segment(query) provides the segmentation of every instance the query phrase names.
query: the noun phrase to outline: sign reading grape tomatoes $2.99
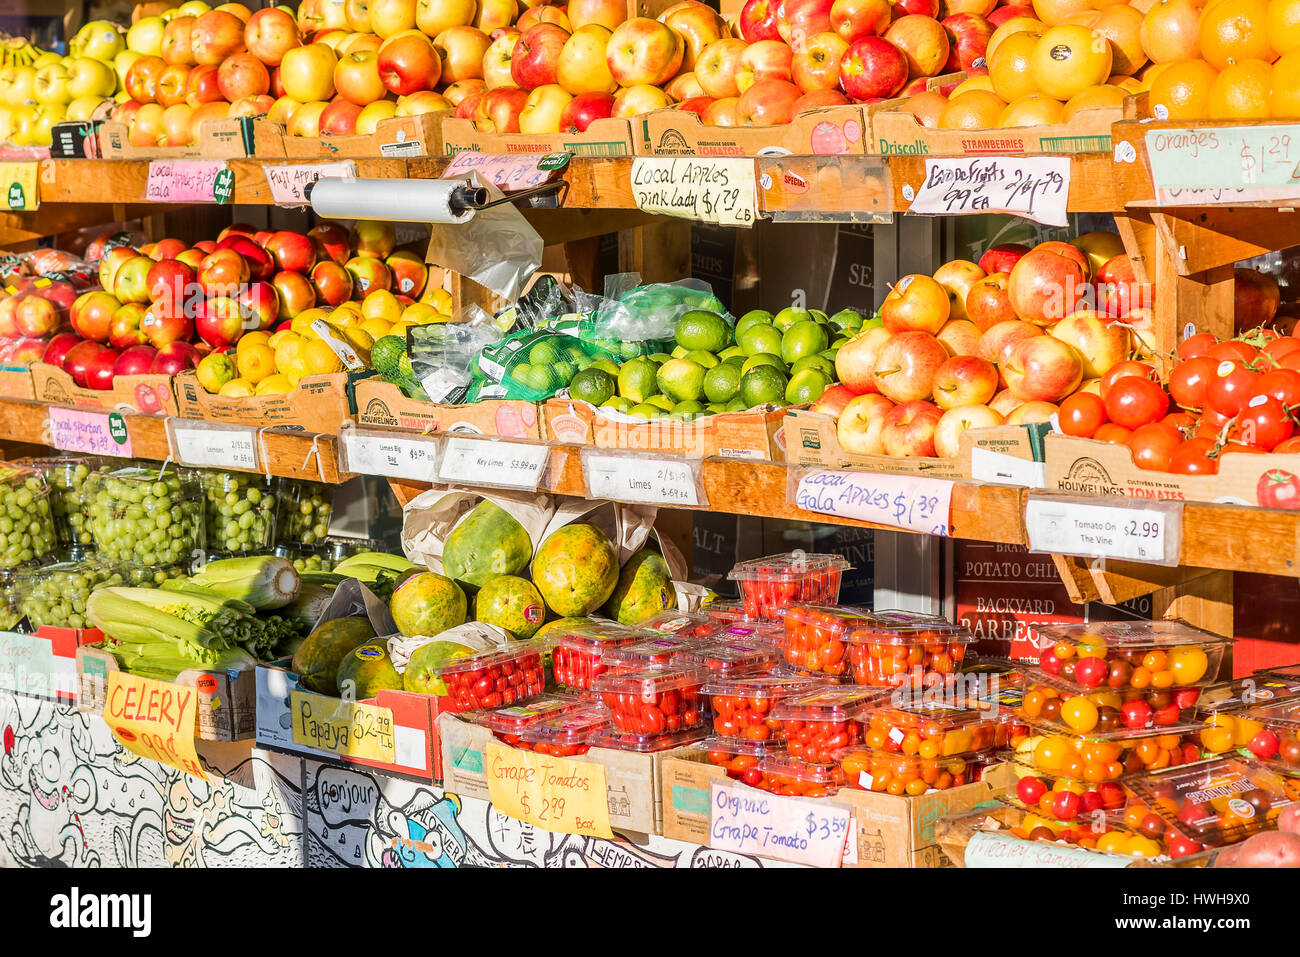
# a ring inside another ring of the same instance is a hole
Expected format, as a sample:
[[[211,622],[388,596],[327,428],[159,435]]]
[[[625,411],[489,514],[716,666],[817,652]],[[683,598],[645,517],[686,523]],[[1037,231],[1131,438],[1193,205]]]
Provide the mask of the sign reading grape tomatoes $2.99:
[[[489,798],[496,811],[548,831],[611,838],[604,766],[599,764],[556,757],[508,747],[493,741],[487,743],[484,756]]]
[[[637,207],[643,211],[685,218],[722,225],[752,227],[757,219],[758,199],[756,176],[756,161],[752,158],[638,157],[633,160],[631,183]]]
[[[1070,181],[1070,159],[1066,157],[1001,157],[926,159],[924,181],[911,198],[910,211],[914,213],[946,215],[1005,213],[1021,216],[1046,225],[1068,226],[1067,209]]]
[[[814,469],[799,472],[797,482],[792,487],[792,504],[807,511],[837,516],[944,537],[948,536],[953,482],[946,480],[920,477],[840,470]]]

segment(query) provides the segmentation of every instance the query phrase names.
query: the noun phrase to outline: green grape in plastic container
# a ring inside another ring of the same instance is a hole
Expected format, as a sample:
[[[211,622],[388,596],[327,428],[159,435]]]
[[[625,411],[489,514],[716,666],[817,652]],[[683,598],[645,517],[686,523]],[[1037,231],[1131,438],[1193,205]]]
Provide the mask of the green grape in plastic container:
[[[100,585],[109,583],[113,576],[112,569],[95,561],[85,562],[69,562],[20,570],[16,576],[16,589],[18,608],[34,627],[47,626],[82,629],[90,627],[86,614],[86,604],[91,592]]]
[[[53,519],[57,544],[63,552],[80,552],[93,548],[93,540],[89,528],[89,499],[87,485],[93,473],[104,466],[106,459],[94,456],[63,456],[25,459],[17,464],[31,467],[43,476],[50,491],[50,508]]]
[[[206,541],[208,550],[214,554],[250,554],[264,552],[270,549],[274,532],[277,500],[275,479],[248,473],[210,470],[202,472],[200,478],[206,503]]]
[[[99,558],[106,561],[128,562],[149,566],[191,565],[203,548],[204,520],[204,498],[197,478],[192,471],[169,466],[164,469],[130,467],[99,473],[91,481],[91,530]]]
[[[332,512],[334,486],[323,483],[282,478],[279,489],[280,506],[277,519],[276,540],[277,544],[288,546],[312,546],[325,539],[328,533]]]
[[[0,568],[15,568],[43,560],[53,552],[55,545],[55,535],[51,509],[49,488],[40,473],[33,469],[0,462]]]

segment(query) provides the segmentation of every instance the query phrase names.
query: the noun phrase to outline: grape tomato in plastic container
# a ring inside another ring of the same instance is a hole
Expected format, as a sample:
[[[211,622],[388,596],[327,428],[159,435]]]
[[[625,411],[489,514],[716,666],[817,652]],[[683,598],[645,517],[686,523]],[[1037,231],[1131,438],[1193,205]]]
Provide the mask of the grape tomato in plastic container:
[[[624,673],[653,665],[665,665],[703,647],[713,647],[711,642],[668,634],[664,634],[610,649],[602,654],[601,662],[607,674]]]
[[[607,731],[611,728],[609,711],[604,706],[587,703],[582,707],[550,715],[523,728],[520,733],[520,747],[557,757],[570,757],[584,754],[589,750],[596,735]]]
[[[865,727],[864,742],[871,749],[927,758],[947,757],[985,751],[1007,745],[1010,722],[1006,716],[984,710],[940,703],[917,702],[900,706],[891,703],[872,709],[859,719]]]
[[[653,636],[647,632],[606,620],[594,620],[587,622],[578,622],[562,629],[551,629],[547,635],[553,640],[552,657],[552,671],[556,683],[562,687],[580,691],[590,691],[595,680],[607,670],[602,658],[609,650],[643,641]]]
[[[880,689],[849,687],[836,687],[817,690],[785,701],[772,710],[771,720],[778,724],[778,739],[784,742],[788,752],[795,757],[817,763],[829,763],[835,760],[838,752],[859,743],[862,738],[862,726],[857,719],[874,703],[881,699]]]
[[[541,693],[545,685],[544,653],[548,647],[548,642],[535,640],[526,642],[515,642],[477,654],[458,658],[430,668],[430,673],[441,678],[446,686],[452,713],[490,709],[523,701]]]
[[[1114,689],[1164,689],[1195,686],[1215,682],[1227,647],[1233,640],[1175,620],[1145,622],[1102,622],[1083,624],[1037,626],[1041,647],[1039,669],[1089,687],[1108,687]]]
[[[841,752],[839,759],[847,784],[858,789],[891,794],[897,796],[919,796],[928,792],[945,790],[981,780],[984,770],[992,764],[1001,763],[998,759],[980,755],[928,758],[875,750],[865,747],[855,747]]]
[[[769,670],[777,663],[778,654],[770,646],[748,641],[728,641],[686,650],[679,656],[680,660],[701,666],[713,673],[730,675],[753,674]]]
[[[487,729],[505,743],[519,747],[520,735],[524,729],[558,714],[575,710],[588,704],[576,696],[544,694],[529,699],[523,703],[502,706],[494,709],[473,712],[462,715],[464,719]]]
[[[838,601],[843,571],[853,567],[843,557],[833,554],[818,554],[796,551],[737,563],[727,577],[739,583],[745,613],[749,618],[779,619],[784,608],[792,603],[834,604]]]
[[[635,625],[638,630],[698,639],[709,638],[718,626],[716,621],[706,614],[688,612],[677,610],[666,610],[655,614]]]
[[[610,728],[596,732],[591,736],[590,746],[641,753],[651,753],[686,746],[702,740],[706,734],[706,730],[703,726],[674,732],[655,733],[626,733]]]
[[[1218,847],[1239,841],[1254,833],[1275,828],[1282,809],[1292,803],[1282,778],[1267,768],[1253,766],[1240,758],[1220,758],[1139,777],[1128,783],[1134,794],[1170,828],[1203,847]]]
[[[593,687],[604,704],[611,710],[615,733],[652,736],[705,727],[707,722],[706,701],[700,691],[708,673],[700,667],[674,663],[649,667],[619,675],[606,674],[597,679]]]
[[[758,675],[725,675],[711,676],[701,690],[710,698],[714,734],[721,738],[741,740],[760,744],[776,740],[779,723],[772,720],[771,711],[786,699],[813,691],[818,685],[816,679],[795,675],[762,674]]]

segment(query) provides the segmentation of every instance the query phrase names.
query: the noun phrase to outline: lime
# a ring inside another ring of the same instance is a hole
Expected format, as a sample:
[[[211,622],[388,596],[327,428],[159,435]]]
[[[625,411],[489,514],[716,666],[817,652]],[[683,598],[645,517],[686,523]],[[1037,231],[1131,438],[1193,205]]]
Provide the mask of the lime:
[[[877,312],[870,317],[865,319],[864,320],[860,330],[876,327],[883,327],[883,320],[878,310]]]
[[[836,328],[856,333],[863,327],[864,320],[861,314],[851,309],[843,309],[829,317],[830,324]]]
[[[604,404],[614,397],[617,386],[617,380],[607,372],[593,367],[579,372],[574,376],[569,385],[570,395],[574,398],[599,406]]]
[[[812,315],[807,309],[788,307],[775,314],[772,321],[774,326],[783,332],[798,322],[805,321],[812,321]]]
[[[658,371],[657,381],[660,391],[677,402],[686,401],[695,401],[703,396],[703,383],[706,370],[701,364],[683,358],[675,358],[661,365]]]
[[[664,410],[655,406],[646,403],[642,403],[631,407],[626,413],[630,416],[647,419],[660,417],[666,414]]]
[[[705,395],[711,403],[726,403],[737,395],[742,374],[741,368],[737,364],[727,361],[707,371],[703,383],[703,389]]]
[[[782,339],[782,331],[771,325],[757,325],[751,327],[742,334],[738,343],[747,356],[753,356],[761,353],[780,354]]]
[[[835,364],[836,356],[842,344],[843,343],[837,343],[818,354],[833,364]]]
[[[733,412],[746,411],[748,407],[742,398],[738,396],[726,404],[726,411]]]
[[[821,310],[815,309],[808,310],[808,311],[813,320],[821,324],[825,324],[829,322],[829,319],[827,313]]]
[[[511,370],[511,376],[524,387],[540,393],[551,393],[564,384],[558,377],[550,366],[520,364]]]
[[[618,393],[634,403],[643,403],[647,397],[656,394],[659,390],[656,380],[658,365],[648,358],[640,357],[628,361],[618,372]]]
[[[715,354],[701,350],[693,350],[682,357],[699,364],[707,369],[712,368],[719,364],[719,358]]]
[[[732,344],[733,340],[731,327],[727,320],[715,313],[699,310],[693,310],[682,315],[675,324],[674,337],[679,345],[687,350],[703,350],[716,353]]]
[[[668,396],[662,394],[658,394],[648,398],[644,404],[663,412],[667,412],[671,411],[676,402]]]
[[[824,327],[813,320],[802,320],[790,326],[782,337],[781,357],[788,365],[805,356],[814,355],[829,347],[829,338]]]
[[[554,377],[562,383],[569,383],[578,370],[577,366],[571,362],[563,361],[555,364],[552,368]]]
[[[727,405],[722,403],[709,403],[706,407],[709,412],[715,414],[719,414],[728,411]]]
[[[834,362],[820,353],[816,355],[809,355],[799,359],[791,366],[791,375],[797,374],[805,369],[816,369],[833,379],[835,372]]]
[[[672,358],[677,359],[685,358],[688,354],[690,350],[680,344],[673,348],[671,354]]]
[[[737,323],[734,334],[738,342],[743,332],[755,325],[769,325],[773,322],[771,313],[765,310],[751,310],[743,315]]]
[[[748,360],[748,358],[742,354],[727,357],[724,361],[724,364],[732,364],[737,366],[738,368],[743,367]]]
[[[660,365],[672,359],[674,357],[669,354],[660,352],[652,354],[648,358],[657,365]]]
[[[705,407],[702,403],[692,400],[688,400],[677,403],[672,410],[672,414],[698,413],[706,411]]]
[[[745,358],[745,353],[739,346],[733,345],[722,351],[717,354],[717,358],[722,361],[726,361],[733,357]]]
[[[632,407],[632,402],[621,396],[614,396],[602,403],[602,407],[625,413]]]
[[[764,353],[751,357],[744,362],[741,368],[742,376],[755,368],[762,366],[771,366],[775,368],[783,374],[786,374],[788,370],[784,362],[776,355]]]
[[[529,350],[528,359],[529,363],[536,365],[555,363],[560,357],[560,350],[556,343],[550,339],[545,339],[534,344]]]
[[[642,347],[640,343],[636,342],[623,342],[608,350],[624,359],[629,359],[634,358],[640,355],[642,351]]]
[[[809,404],[817,401],[831,384],[831,378],[818,369],[805,369],[796,373],[790,378],[785,391],[785,400],[787,405],[796,405]]]
[[[594,368],[602,370],[616,378],[619,373],[619,367],[612,359],[602,358],[596,360],[590,364],[589,368]]]
[[[769,366],[760,366],[749,371],[742,376],[740,384],[740,397],[748,409],[765,404],[779,404],[783,402],[787,384],[787,378],[781,371]]]

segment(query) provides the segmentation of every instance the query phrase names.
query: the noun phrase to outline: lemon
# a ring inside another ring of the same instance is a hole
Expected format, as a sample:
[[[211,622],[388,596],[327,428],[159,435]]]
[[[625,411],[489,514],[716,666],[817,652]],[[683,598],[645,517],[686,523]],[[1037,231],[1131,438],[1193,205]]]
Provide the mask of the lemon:
[[[275,373],[275,352],[268,345],[255,345],[246,349],[238,351],[236,359],[240,379],[255,384],[260,382]]]
[[[237,378],[231,380],[223,385],[218,392],[219,396],[235,398],[250,396],[254,394],[252,383],[245,379],[241,378]]]
[[[262,330],[256,330],[244,333],[239,339],[236,345],[236,355],[254,346],[262,346],[271,345],[272,334]]]
[[[370,318],[361,324],[359,329],[369,335],[372,340],[376,340],[390,333],[392,327],[390,323],[384,319],[380,318]]]
[[[200,360],[196,368],[196,377],[204,389],[210,393],[218,393],[224,385],[236,378],[237,373],[235,361],[228,353],[211,353]]]
[[[259,396],[275,394],[285,394],[295,391],[295,386],[288,376],[277,373],[266,378],[256,385],[254,394]]]
[[[402,305],[395,295],[389,290],[374,290],[367,294],[362,303],[361,312],[364,319],[380,318],[391,323],[393,317],[399,317],[403,311]]]
[[[343,370],[342,360],[324,341],[317,339],[303,341],[298,351],[297,361],[300,371],[300,377],[321,374],[337,373]]]
[[[400,321],[412,324],[423,324],[438,321],[441,314],[434,306],[426,303],[413,303],[401,311]]]

